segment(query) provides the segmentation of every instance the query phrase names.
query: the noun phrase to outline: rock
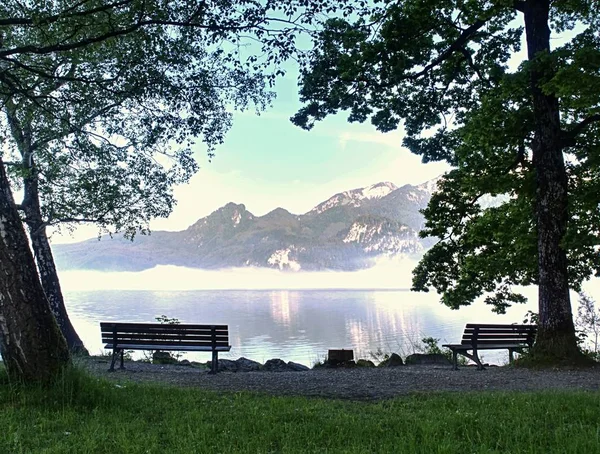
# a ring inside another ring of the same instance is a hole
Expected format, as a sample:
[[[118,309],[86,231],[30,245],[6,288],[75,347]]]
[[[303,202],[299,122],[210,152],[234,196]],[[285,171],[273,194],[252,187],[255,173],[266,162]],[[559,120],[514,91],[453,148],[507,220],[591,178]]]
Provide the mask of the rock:
[[[218,362],[218,371],[221,372],[225,371],[226,372],[237,372],[238,370],[238,365],[236,361],[224,359],[219,359]],[[212,362],[208,362],[210,368],[212,366]]]
[[[240,372],[244,372],[257,371],[261,369],[262,365],[259,363],[243,357],[241,357],[234,362],[237,364],[237,371]]]
[[[152,363],[155,364],[176,364],[178,363],[177,359],[172,356],[169,352],[163,351],[154,351],[152,355]]]
[[[276,371],[278,372],[291,370],[287,364],[283,360],[279,359],[270,359],[262,366],[262,370],[267,371]]]
[[[287,364],[290,370],[297,371],[305,371],[310,370],[310,368],[304,365],[290,361]]]
[[[402,366],[403,364],[402,358],[397,354],[396,353],[392,353],[386,360],[382,361],[379,365],[379,367],[393,367]]]
[[[358,361],[357,359],[356,366],[359,367],[376,367],[374,363],[372,361],[363,359],[359,359]]]
[[[447,366],[451,364],[451,361],[447,357],[442,354],[423,354],[415,353],[407,357],[405,363],[408,365],[440,365]]]
[[[184,359],[179,362],[178,365],[190,367],[192,366],[192,363],[188,360]]]

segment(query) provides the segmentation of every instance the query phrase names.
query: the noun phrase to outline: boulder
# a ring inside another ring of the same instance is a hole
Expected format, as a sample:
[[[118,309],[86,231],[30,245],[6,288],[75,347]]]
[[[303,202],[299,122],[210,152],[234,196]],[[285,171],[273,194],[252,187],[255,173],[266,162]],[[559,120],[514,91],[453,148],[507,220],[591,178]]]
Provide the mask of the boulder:
[[[374,363],[372,361],[364,359],[359,359],[358,361],[357,359],[356,366],[359,367],[376,367]]]
[[[304,365],[290,361],[287,364],[287,365],[290,370],[297,371],[305,371],[310,370],[310,368]]]
[[[274,371],[276,372],[287,371],[291,370],[289,366],[283,360],[279,359],[270,359],[262,366],[262,370],[267,371]]]
[[[408,365],[440,365],[447,366],[451,364],[451,361],[447,357],[442,354],[425,354],[415,353],[407,357],[405,363]]]
[[[262,365],[259,363],[255,361],[242,357],[241,357],[234,362],[237,364],[237,371],[240,372],[244,372],[257,371],[261,369]]]
[[[392,353],[386,360],[382,361],[379,365],[379,367],[395,367],[402,366],[403,364],[402,358],[397,354],[396,353]]]
[[[238,368],[236,361],[224,359],[219,359],[218,362],[218,371],[221,372],[237,372]],[[212,362],[208,362],[209,368],[212,366]]]
[[[189,360],[185,359],[180,361],[179,361],[178,365],[190,367],[192,366],[192,364]]]
[[[155,364],[176,364],[178,363],[177,359],[172,356],[170,352],[164,351],[154,351],[152,355],[152,363]]]

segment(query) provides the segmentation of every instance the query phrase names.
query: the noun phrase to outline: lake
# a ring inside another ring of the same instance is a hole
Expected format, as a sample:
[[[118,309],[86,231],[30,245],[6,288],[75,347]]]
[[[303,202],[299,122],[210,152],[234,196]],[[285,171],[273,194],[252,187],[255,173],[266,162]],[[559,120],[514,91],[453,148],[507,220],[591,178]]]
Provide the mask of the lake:
[[[440,343],[460,341],[465,322],[509,323],[521,322],[527,310],[535,308],[535,304],[514,307],[505,315],[494,314],[483,303],[453,311],[441,305],[436,294],[413,293],[407,290],[375,289],[331,290],[322,289],[228,290],[120,290],[64,290],[69,316],[90,353],[97,354],[102,351],[99,327],[99,321],[154,322],[156,317],[162,314],[179,319],[183,323],[204,323],[227,324],[230,329],[231,352],[220,357],[235,359],[243,356],[263,363],[270,358],[279,358],[311,366],[315,361],[324,359],[329,348],[353,349],[356,357],[368,358],[371,351],[398,352],[403,357],[412,352],[422,337],[430,336],[441,339]],[[507,362],[507,352],[486,352],[483,357],[490,362]],[[211,359],[209,354],[187,353],[185,357],[191,360],[205,361]]]
[[[140,272],[65,271],[59,274],[71,320],[91,354],[101,353],[99,321],[155,322],[155,317],[162,315],[179,319],[182,323],[229,324],[232,350],[221,357],[236,359],[243,356],[263,363],[270,358],[279,358],[311,366],[315,361],[325,359],[328,349],[339,348],[353,349],[356,357],[368,358],[371,351],[396,352],[403,357],[412,352],[422,337],[440,338],[440,343],[459,343],[465,323],[521,323],[528,310],[537,311],[536,287],[522,290],[529,299],[529,304],[511,307],[504,316],[495,314],[481,301],[455,311],[441,305],[436,293],[416,293],[408,291],[415,262],[409,260],[381,261],[374,268],[353,272],[285,272],[262,268],[245,268],[211,271],[168,266],[161,266]],[[507,362],[507,351],[487,351],[482,355],[489,363]],[[600,278],[586,283],[585,289],[596,301],[600,301]],[[211,355],[186,353],[186,359],[208,361]],[[578,297],[574,292],[571,299],[575,315]]]

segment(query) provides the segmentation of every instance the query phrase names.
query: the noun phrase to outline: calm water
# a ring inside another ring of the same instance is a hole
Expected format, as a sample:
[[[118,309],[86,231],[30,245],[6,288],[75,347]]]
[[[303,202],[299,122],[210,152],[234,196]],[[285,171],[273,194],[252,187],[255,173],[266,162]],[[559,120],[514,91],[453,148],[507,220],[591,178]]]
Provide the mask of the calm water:
[[[442,343],[459,341],[465,322],[520,323],[528,309],[534,309],[533,304],[511,308],[506,316],[493,314],[487,306],[481,304],[453,311],[439,304],[436,295],[397,290],[196,290],[179,291],[111,290],[76,291],[64,291],[69,313],[76,328],[90,352],[95,354],[102,351],[99,327],[99,321],[155,322],[154,318],[162,314],[177,318],[183,323],[208,323],[229,324],[232,352],[221,357],[236,359],[242,356],[261,362],[275,357],[310,365],[319,359],[324,359],[329,348],[354,348],[355,356],[368,357],[369,352],[380,349],[386,352],[395,351],[403,356],[412,351],[411,345],[425,336],[440,338]],[[489,362],[504,362],[507,356],[506,352],[490,353],[483,356]],[[188,354],[187,359],[210,360],[209,354]]]

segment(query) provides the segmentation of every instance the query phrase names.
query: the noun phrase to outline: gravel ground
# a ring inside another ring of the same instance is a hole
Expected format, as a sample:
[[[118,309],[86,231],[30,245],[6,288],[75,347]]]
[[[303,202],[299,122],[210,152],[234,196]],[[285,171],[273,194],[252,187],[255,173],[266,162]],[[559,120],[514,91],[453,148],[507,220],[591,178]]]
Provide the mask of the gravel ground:
[[[185,387],[192,387],[220,391],[250,391],[276,395],[292,395],[363,400],[378,400],[411,393],[446,391],[458,392],[477,391],[487,391],[578,390],[589,390],[596,391],[600,389],[600,369],[570,370],[534,370],[505,367],[490,367],[480,372],[474,367],[464,367],[457,371],[445,366],[405,366],[389,368],[320,369],[301,372],[222,372],[213,376],[202,369],[173,365],[159,365],[130,361],[125,363],[126,369],[108,373],[109,362],[103,358],[92,357],[81,361],[95,375],[120,383],[128,381],[141,382],[156,382]]]

